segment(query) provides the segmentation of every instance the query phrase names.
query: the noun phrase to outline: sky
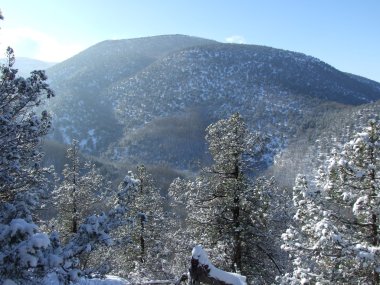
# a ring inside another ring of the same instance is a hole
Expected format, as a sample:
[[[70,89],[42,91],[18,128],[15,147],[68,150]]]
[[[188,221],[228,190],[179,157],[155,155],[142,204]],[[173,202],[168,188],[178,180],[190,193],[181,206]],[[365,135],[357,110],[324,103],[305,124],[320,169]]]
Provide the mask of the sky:
[[[27,57],[52,62],[60,62],[103,40],[122,39],[168,34],[181,34],[201,37],[224,42],[262,45],[299,52],[316,57],[342,71],[360,75],[380,82],[380,0],[162,0],[1,0],[0,5],[4,20],[0,22],[0,52],[10,45],[15,51],[16,57]]]

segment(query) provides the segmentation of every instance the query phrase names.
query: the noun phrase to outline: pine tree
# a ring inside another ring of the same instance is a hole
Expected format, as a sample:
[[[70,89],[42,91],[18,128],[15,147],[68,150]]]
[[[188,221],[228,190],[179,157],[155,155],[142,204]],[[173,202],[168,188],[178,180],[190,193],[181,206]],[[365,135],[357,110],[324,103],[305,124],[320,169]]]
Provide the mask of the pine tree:
[[[250,158],[259,156],[259,152],[263,149],[264,141],[260,136],[249,133],[240,115],[236,114],[225,120],[221,120],[207,128],[206,140],[208,141],[210,152],[214,159],[214,164],[193,181],[185,181],[177,180],[171,186],[170,192],[181,205],[187,205],[187,215],[186,224],[191,243],[201,244],[211,250],[211,255],[218,267],[235,272],[239,272],[253,280],[271,279],[279,266],[276,262],[276,253],[273,249],[274,242],[270,242],[274,234],[270,232],[269,220],[270,216],[270,202],[277,190],[273,183],[266,179],[257,179],[255,183],[244,173],[247,162]]]
[[[49,131],[51,118],[45,110],[39,116],[35,111],[35,107],[39,106],[44,96],[51,98],[54,94],[46,82],[47,77],[43,71],[33,71],[28,78],[17,77],[17,70],[13,68],[15,60],[13,49],[7,48],[7,63],[0,66],[0,211],[0,283],[4,282],[6,278],[10,278],[31,284],[37,283],[30,278],[35,280],[37,276],[41,276],[42,272],[51,265],[47,253],[50,242],[48,236],[40,232],[38,227],[33,222],[33,210],[40,206],[39,201],[40,196],[45,193],[47,181],[44,175],[47,170],[40,166],[42,154],[39,149],[41,139]]]
[[[58,229],[64,241],[73,234],[78,232],[79,226],[87,216],[95,213],[99,213],[106,210],[107,206],[107,202],[106,195],[110,193],[110,184],[98,171],[94,165],[87,162],[81,164],[80,157],[80,153],[78,141],[74,140],[67,151],[67,157],[70,163],[65,165],[63,172],[63,180],[54,192],[54,198],[58,211]]]
[[[293,201],[296,211],[293,218],[294,222],[285,232],[282,237],[284,243],[282,247],[285,251],[289,253],[292,260],[293,268],[293,272],[285,274],[280,281],[281,284],[323,284],[331,282],[337,277],[336,272],[331,264],[335,263],[338,267],[338,260],[333,252],[334,250],[334,244],[340,241],[339,234],[329,219],[327,213],[323,209],[321,193],[319,190],[310,188],[305,177],[300,175],[296,180],[295,186],[293,189]],[[320,265],[321,263],[330,264],[329,268]],[[323,249],[326,255],[320,254]]]
[[[12,68],[15,61],[13,50],[10,48],[7,49],[7,64],[1,65],[0,68],[1,73],[0,82],[0,150],[1,155],[0,164],[0,202],[12,201],[18,193],[28,191],[30,194],[32,189],[41,188],[41,184],[44,179],[44,173],[46,169],[41,168],[40,163],[42,156],[39,147],[42,137],[47,134],[51,126],[51,116],[44,110],[39,116],[35,112],[35,107],[40,106],[43,95],[49,98],[54,95],[53,91],[49,88],[46,82],[47,78],[43,71],[33,71],[28,78],[17,77],[17,70]]]
[[[130,238],[129,243],[123,246],[123,255],[118,262],[116,270],[124,271],[120,274],[128,275],[129,279],[138,282],[154,279],[166,279],[168,273],[166,267],[167,258],[165,247],[164,232],[168,226],[163,207],[163,198],[160,194],[159,189],[155,188],[155,183],[145,167],[142,165],[137,167],[136,175],[130,174],[138,182],[135,188],[131,189],[127,192],[127,203],[129,210],[129,215],[134,218],[133,227],[126,230],[130,233]],[[125,188],[125,183],[121,182],[120,189]]]
[[[139,184],[139,180],[135,179],[130,172],[124,179],[122,186],[113,197],[114,204],[110,209],[99,214],[95,214],[85,217],[80,224],[76,233],[72,233],[65,244],[57,247],[53,250],[59,253],[63,261],[63,265],[57,270],[66,281],[76,281],[81,276],[88,276],[99,275],[104,276],[104,274],[109,273],[115,263],[114,261],[120,253],[120,247],[131,241],[130,230],[134,222],[134,217],[129,217],[130,193],[135,193]],[[83,263],[84,254],[86,258]]]
[[[379,190],[379,176],[380,163],[379,156],[380,142],[379,135],[380,125],[378,121],[370,120],[367,128],[362,132],[357,133],[352,140],[345,144],[341,151],[333,151],[328,161],[327,169],[319,173],[317,188],[311,192],[318,194],[318,199],[312,199],[305,193],[309,193],[305,182],[301,188],[297,186],[294,198],[297,212],[294,218],[298,224],[295,228],[289,230],[283,235],[284,241],[284,247],[295,259],[293,274],[286,276],[285,280],[290,281],[294,284],[321,282],[330,282],[344,284],[379,284],[380,253],[379,244],[379,211],[380,207]]]

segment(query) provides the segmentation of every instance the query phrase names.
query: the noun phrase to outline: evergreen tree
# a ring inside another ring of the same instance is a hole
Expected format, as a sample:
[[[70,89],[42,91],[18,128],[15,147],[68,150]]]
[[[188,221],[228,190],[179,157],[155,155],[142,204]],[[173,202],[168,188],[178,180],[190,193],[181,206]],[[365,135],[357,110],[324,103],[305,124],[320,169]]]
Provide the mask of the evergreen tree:
[[[52,234],[51,251],[60,257],[62,261],[59,268],[54,268],[64,282],[75,281],[82,276],[104,275],[112,270],[113,261],[118,255],[108,256],[109,253],[114,254],[113,248],[120,249],[120,246],[131,240],[129,228],[130,229],[135,220],[126,215],[129,211],[130,197],[129,193],[136,191],[139,181],[131,175],[127,175],[123,182],[123,187],[116,194],[114,198],[114,204],[110,210],[97,214],[86,217],[81,222],[76,233],[72,233],[64,245],[60,245],[56,234]],[[83,255],[90,256],[83,261]]]
[[[101,211],[105,211],[107,207],[107,200],[106,195],[110,193],[110,185],[98,171],[94,165],[87,162],[83,163],[80,162],[80,155],[78,141],[74,140],[67,151],[67,157],[69,160],[69,164],[66,164],[63,171],[63,180],[54,192],[54,198],[58,211],[58,229],[64,241],[73,234],[78,232],[79,226],[87,216]]]
[[[44,173],[47,169],[43,169],[40,165],[42,154],[39,149],[39,145],[43,136],[47,134],[51,126],[51,117],[45,110],[39,115],[35,113],[35,107],[39,106],[44,95],[49,98],[54,95],[53,91],[49,88],[46,82],[47,78],[43,71],[33,71],[28,78],[17,77],[17,70],[12,68],[15,61],[13,50],[9,47],[7,50],[7,63],[0,66],[0,144],[0,151],[1,155],[0,164],[0,201],[5,202],[14,200],[17,193],[27,191],[31,193],[32,189],[41,188],[41,183],[44,179]]]
[[[379,284],[380,253],[379,248],[379,177],[380,162],[379,155],[380,142],[379,137],[380,125],[378,121],[370,120],[369,125],[364,131],[356,134],[352,140],[345,144],[341,152],[333,151],[325,171],[320,171],[317,187],[313,192],[318,194],[318,199],[311,199],[305,183],[300,187],[295,187],[295,205],[297,212],[294,218],[299,223],[295,229],[289,229],[283,236],[285,242],[284,247],[295,259],[293,274],[289,274],[285,279],[295,284],[322,282],[330,282],[344,284]],[[306,259],[310,262],[301,262]]]
[[[33,71],[28,78],[17,77],[17,70],[13,68],[15,58],[12,48],[7,48],[7,63],[0,66],[0,234],[0,283],[4,282],[6,278],[10,278],[31,284],[38,282],[33,280],[53,264],[47,254],[50,243],[48,236],[40,232],[37,226],[33,223],[32,210],[40,207],[39,200],[40,196],[45,193],[47,182],[44,175],[47,170],[40,166],[42,154],[39,149],[41,139],[49,130],[51,125],[49,114],[44,110],[39,116],[34,108],[40,105],[43,97],[49,98],[53,96],[53,92],[48,86],[46,82],[47,77],[43,71]]]
[[[138,282],[154,279],[167,278],[165,241],[164,240],[164,232],[167,227],[167,222],[163,208],[163,199],[151,176],[143,165],[137,167],[136,177],[132,173],[128,174],[138,181],[136,187],[127,192],[128,207],[130,216],[134,218],[133,228],[129,228],[130,236],[130,240],[123,248],[123,255],[118,262],[117,266],[123,275],[128,275],[129,279]],[[120,189],[125,188],[125,183],[121,182]]]
[[[285,274],[280,280],[280,284],[324,284],[335,281],[342,281],[337,275],[334,269],[334,264],[339,268],[339,261],[334,250],[334,245],[340,242],[339,234],[334,226],[329,219],[327,212],[323,210],[323,202],[320,191],[316,189],[310,188],[304,176],[298,176],[293,191],[293,201],[296,212],[293,218],[294,222],[286,231],[282,236],[284,243],[282,248],[289,253],[292,260],[293,272]],[[326,264],[326,267],[322,266],[322,263]],[[320,254],[323,249],[324,254]]]
[[[172,183],[170,191],[180,204],[187,206],[187,233],[191,238],[190,243],[199,243],[212,250],[211,254],[216,265],[229,271],[239,272],[253,280],[262,282],[272,279],[275,271],[280,269],[276,261],[276,253],[273,241],[274,235],[271,231],[269,223],[271,202],[277,190],[272,181],[265,179],[257,179],[255,183],[243,172],[250,158],[259,156],[259,152],[263,150],[264,140],[260,136],[249,133],[240,115],[235,113],[229,119],[221,120],[207,128],[206,140],[208,141],[210,152],[214,159],[214,165],[205,171],[193,181],[184,181],[178,180]]]

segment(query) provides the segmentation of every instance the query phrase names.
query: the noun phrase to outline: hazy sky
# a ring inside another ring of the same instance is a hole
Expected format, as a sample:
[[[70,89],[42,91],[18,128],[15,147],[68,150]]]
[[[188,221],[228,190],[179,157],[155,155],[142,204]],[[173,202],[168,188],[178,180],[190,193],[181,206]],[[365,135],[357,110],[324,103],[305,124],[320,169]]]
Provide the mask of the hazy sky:
[[[14,48],[16,56],[30,57],[53,62],[61,61],[98,42],[108,39],[132,38],[165,34],[182,34],[202,37],[224,42],[232,42],[263,45],[300,52],[316,57],[343,71],[354,73],[380,82],[380,0],[223,0],[69,0],[1,0],[0,5],[5,20],[0,22],[0,47],[3,51],[8,44]]]

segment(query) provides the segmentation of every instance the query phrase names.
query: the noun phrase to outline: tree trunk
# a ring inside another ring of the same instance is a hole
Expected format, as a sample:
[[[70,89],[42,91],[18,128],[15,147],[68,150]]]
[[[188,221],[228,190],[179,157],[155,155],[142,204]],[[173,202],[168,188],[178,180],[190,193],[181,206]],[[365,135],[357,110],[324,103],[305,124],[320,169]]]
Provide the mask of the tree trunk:
[[[378,209],[371,209],[372,213],[371,219],[372,225],[371,231],[372,245],[376,247],[377,247],[379,246],[378,219],[377,215],[374,211]],[[370,197],[376,197],[378,193],[376,192],[378,192],[375,186],[376,178],[376,174],[375,169],[371,169],[370,175],[371,185],[371,193]],[[377,284],[376,285],[380,284],[380,276],[379,272],[375,269],[373,273],[373,284]],[[375,148],[371,147],[370,152],[370,160],[373,165],[376,165],[377,160],[375,156],[374,149]],[[374,139],[371,141],[373,146],[377,142]]]
[[[146,217],[142,216],[140,218],[140,224],[141,228],[140,235],[140,247],[141,253],[140,251],[141,256],[140,258],[142,263],[146,262],[145,261],[145,237],[144,239],[145,231],[145,218]]]
[[[234,272],[238,271],[241,272],[242,268],[242,249],[241,242],[240,219],[240,207],[239,203],[240,199],[237,195],[234,199],[233,217],[234,229],[234,249],[232,261],[231,270]]]
[[[234,232],[233,235],[234,241],[232,261],[231,268],[232,272],[237,272],[235,271],[242,272],[242,252],[240,222],[240,201],[241,187],[240,183],[241,177],[241,172],[239,154],[236,154],[235,157],[234,168],[234,172],[233,174],[236,184],[234,191],[234,198],[233,202],[234,204],[232,209],[233,219],[233,228]]]

